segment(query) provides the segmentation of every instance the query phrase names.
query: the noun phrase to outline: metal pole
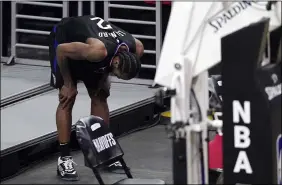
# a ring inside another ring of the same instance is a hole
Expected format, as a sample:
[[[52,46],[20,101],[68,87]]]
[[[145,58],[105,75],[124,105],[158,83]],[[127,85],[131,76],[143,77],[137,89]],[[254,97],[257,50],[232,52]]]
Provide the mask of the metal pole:
[[[62,10],[63,14],[62,12],[63,16],[62,14],[63,18],[65,17],[68,17],[69,15],[69,5],[68,7],[69,3],[68,1],[63,1],[63,9]]]
[[[127,23],[137,24],[152,25],[156,25],[156,22],[152,21],[148,21],[134,20],[128,19],[112,18],[108,18],[107,22],[108,21],[112,22]]]
[[[91,15],[95,15],[95,4],[93,0],[91,0],[90,3],[90,11]]]
[[[2,62],[2,13],[3,15],[2,8],[2,1],[0,1],[0,62]]]
[[[16,16],[16,1],[12,1],[11,4],[11,57],[15,57],[16,55],[16,21],[17,23]]]
[[[40,6],[55,7],[62,7],[62,4],[52,3],[37,2],[27,1],[17,1],[18,4],[24,4],[35,5]]]
[[[62,19],[58,18],[50,17],[40,16],[26,15],[22,14],[18,14],[17,13],[16,18],[20,18],[29,19],[36,20],[51,21],[59,21]]]
[[[161,5],[161,1],[156,1],[156,13],[155,11],[156,15],[156,34],[155,32],[156,38],[156,66],[158,66],[158,63],[161,51],[162,39],[162,20],[161,18],[162,14]]]
[[[78,16],[82,16],[83,2],[82,1],[78,1]]]
[[[124,9],[128,9],[143,10],[150,10],[154,11],[157,9],[154,7],[149,7],[141,6],[131,5],[127,5],[115,4],[109,3],[109,7],[118,8]]]
[[[109,1],[104,1],[104,20],[107,21],[108,21],[110,16],[109,13],[110,13],[109,8]]]

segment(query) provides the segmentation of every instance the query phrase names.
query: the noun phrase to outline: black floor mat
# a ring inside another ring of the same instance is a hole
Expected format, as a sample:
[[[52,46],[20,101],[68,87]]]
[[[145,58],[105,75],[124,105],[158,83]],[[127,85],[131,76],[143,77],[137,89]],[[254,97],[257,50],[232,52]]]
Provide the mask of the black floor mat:
[[[125,153],[124,159],[132,171],[133,177],[140,178],[155,178],[164,180],[168,184],[172,184],[172,157],[171,142],[166,135],[164,126],[157,126],[155,127],[138,132],[119,139],[119,141]],[[76,168],[80,176],[80,180],[75,182],[68,182],[60,180],[56,176],[56,169],[57,157],[53,157],[49,160],[41,163],[13,178],[1,183],[2,184],[98,184],[98,182],[90,169],[85,167],[83,157],[81,152],[77,151],[72,153],[74,159],[77,164]],[[102,173],[103,180],[107,184],[111,184],[121,179],[126,177],[124,174]]]

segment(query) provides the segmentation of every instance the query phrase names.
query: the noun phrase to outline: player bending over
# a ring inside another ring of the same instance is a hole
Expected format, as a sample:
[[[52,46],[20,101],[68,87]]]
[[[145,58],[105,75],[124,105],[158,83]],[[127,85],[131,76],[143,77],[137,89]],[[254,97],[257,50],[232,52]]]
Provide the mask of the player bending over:
[[[77,93],[77,81],[83,81],[86,87],[91,100],[91,114],[102,118],[108,125],[109,121],[109,111],[107,98],[110,94],[110,89],[109,74],[111,73],[121,79],[128,80],[134,78],[138,73],[141,67],[140,58],[143,54],[144,49],[142,43],[130,34],[116,26],[98,17],[92,16],[80,16],[76,17],[63,18],[53,29],[50,34],[50,42],[49,49],[52,75],[51,78],[51,86],[59,89],[59,102],[56,113],[56,121],[58,133],[58,140],[60,144],[60,156],[58,159],[58,165],[57,170],[58,174],[62,179],[69,180],[78,180],[78,175],[74,167],[74,163],[70,153],[70,137],[72,122],[72,111]]]

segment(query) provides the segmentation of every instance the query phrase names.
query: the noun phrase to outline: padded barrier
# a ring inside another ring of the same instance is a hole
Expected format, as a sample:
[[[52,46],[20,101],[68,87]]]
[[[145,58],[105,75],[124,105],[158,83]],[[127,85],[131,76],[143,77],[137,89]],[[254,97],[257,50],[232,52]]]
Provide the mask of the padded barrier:
[[[266,44],[269,27],[269,19],[264,19],[227,36],[222,39],[222,70],[223,98],[224,102],[223,107],[223,131],[224,135],[223,150],[223,156],[229,156],[223,158],[224,184],[278,184],[281,174],[281,170],[279,173],[279,162],[277,158],[278,153],[276,144],[275,144],[281,133],[281,63],[269,64],[262,67],[263,55]],[[246,137],[242,140],[244,133]]]

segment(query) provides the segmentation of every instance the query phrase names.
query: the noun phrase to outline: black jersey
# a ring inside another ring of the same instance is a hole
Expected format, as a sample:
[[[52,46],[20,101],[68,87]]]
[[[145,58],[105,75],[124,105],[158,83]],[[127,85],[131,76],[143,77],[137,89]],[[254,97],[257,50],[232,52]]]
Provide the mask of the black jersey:
[[[77,42],[81,42],[85,43],[88,38],[94,38],[98,39],[104,43],[108,54],[106,58],[102,61],[95,65],[99,68],[108,67],[113,57],[116,53],[120,45],[124,45],[128,46],[128,50],[133,53],[135,53],[136,49],[135,41],[132,35],[128,33],[120,28],[106,21],[101,18],[89,15],[88,16],[84,16],[63,18],[60,23],[56,27],[56,37],[58,44],[62,43]]]

